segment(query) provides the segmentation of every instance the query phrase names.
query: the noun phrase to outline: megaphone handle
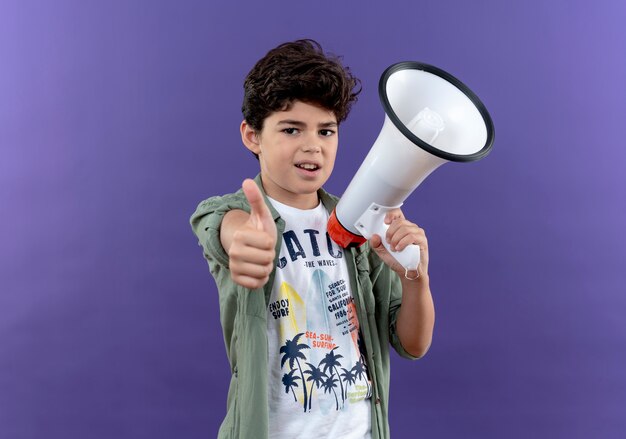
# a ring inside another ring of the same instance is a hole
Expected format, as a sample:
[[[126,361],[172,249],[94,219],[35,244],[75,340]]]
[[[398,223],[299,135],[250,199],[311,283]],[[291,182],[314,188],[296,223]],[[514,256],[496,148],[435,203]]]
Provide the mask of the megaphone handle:
[[[412,244],[407,246],[401,251],[393,251],[386,239],[386,233],[389,227],[385,222],[385,217],[388,211],[395,209],[401,206],[382,206],[372,203],[368,209],[358,219],[355,226],[363,236],[369,239],[375,234],[378,234],[381,238],[383,245],[392,256],[407,270],[417,270],[420,260],[420,249],[418,245]]]

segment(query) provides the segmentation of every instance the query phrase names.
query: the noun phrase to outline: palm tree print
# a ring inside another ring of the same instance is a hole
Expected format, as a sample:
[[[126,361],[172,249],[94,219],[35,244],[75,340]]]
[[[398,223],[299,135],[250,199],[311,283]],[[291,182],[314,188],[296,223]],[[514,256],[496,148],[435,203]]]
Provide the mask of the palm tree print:
[[[288,360],[290,369],[294,370],[294,362],[296,363],[300,372],[300,378],[303,384],[303,392],[304,396],[303,407],[305,413],[307,411],[308,399],[307,388],[299,359],[306,360],[306,356],[300,351],[311,348],[306,344],[298,344],[299,338],[305,334],[303,333],[299,333],[291,340],[287,339],[285,344],[280,349],[280,353],[284,354],[281,360],[281,369]]]
[[[324,358],[320,363],[320,367],[324,364],[324,369],[322,370],[326,373],[330,368],[331,376],[335,373],[338,377],[339,375],[337,368],[341,366],[341,362],[340,364],[339,359],[344,357],[341,355],[336,355],[334,351],[338,347],[334,347],[330,352],[326,354]],[[346,402],[343,390],[343,386],[340,386],[341,390],[342,403]]]
[[[335,374],[331,374],[324,382],[323,385],[324,389],[324,393],[330,393],[331,389],[334,394],[336,402],[336,410],[339,410],[339,407],[337,395],[335,390],[333,390],[337,387],[337,383],[338,379],[334,378]]]
[[[360,380],[364,378],[367,388],[367,393],[369,396],[370,388],[368,376],[367,369],[363,360],[363,356],[362,358],[358,361],[356,363],[352,370],[354,372],[354,376]]]
[[[353,369],[349,370],[342,368],[343,372],[341,375],[342,379],[343,382],[346,383],[345,388],[345,393],[347,399],[347,392],[349,383],[350,384],[354,384],[356,380],[356,376],[353,372]]]
[[[336,410],[340,410],[339,397],[336,387],[340,386],[340,394],[343,407],[348,399],[348,388],[355,385],[359,381],[364,380],[367,388],[365,399],[371,397],[371,388],[366,360],[362,351],[358,361],[350,368],[343,368],[340,360],[345,358],[338,351],[338,345],[328,351],[317,366],[307,361],[307,356],[304,352],[311,347],[307,344],[299,342],[305,333],[298,333],[292,340],[286,339],[285,344],[280,347],[281,361],[281,369],[286,368],[288,363],[288,372],[283,374],[282,383],[285,387],[285,394],[291,391],[295,402],[302,405],[304,412],[311,412],[313,401],[314,389],[324,388],[324,394],[334,393],[336,404]],[[303,400],[299,401],[294,388],[299,388],[299,383],[302,383]],[[362,398],[362,393],[358,392],[358,398]],[[305,363],[305,369],[301,366]]]
[[[308,409],[310,412],[312,403],[313,396],[313,392],[314,384],[317,389],[324,383],[324,379],[326,379],[329,377],[319,368],[310,363],[305,363],[309,366],[309,370],[307,370],[303,373],[309,375],[306,382],[311,381],[311,384],[309,396],[309,404]]]
[[[293,369],[288,373],[284,374],[282,381],[283,385],[285,385],[285,393],[288,393],[290,389],[291,390],[294,397],[294,401],[298,402],[297,401],[297,398],[294,391],[293,387],[298,387],[297,380],[300,380],[300,377],[295,376],[294,378],[293,374],[295,371],[295,369]]]

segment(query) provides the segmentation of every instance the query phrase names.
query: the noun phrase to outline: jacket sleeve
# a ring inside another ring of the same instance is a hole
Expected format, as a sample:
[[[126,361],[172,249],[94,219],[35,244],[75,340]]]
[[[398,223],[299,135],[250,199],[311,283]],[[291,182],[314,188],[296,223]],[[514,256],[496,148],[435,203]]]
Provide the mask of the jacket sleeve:
[[[233,374],[239,361],[237,336],[240,332],[236,329],[237,317],[240,312],[240,307],[245,301],[239,300],[241,291],[248,291],[232,282],[230,274],[228,255],[221,245],[220,234],[221,223],[225,214],[232,209],[241,209],[249,212],[249,207],[244,196],[237,196],[237,194],[229,194],[224,196],[212,197],[200,203],[190,219],[192,229],[198,239],[198,245],[202,247],[204,256],[208,263],[210,271],[216,283],[219,298],[220,318],[222,325],[222,330],[229,360]]]
[[[190,218],[190,222],[192,229],[198,240],[198,245],[202,247],[204,256],[212,267],[216,263],[228,269],[229,260],[228,256],[221,244],[220,235],[220,231],[221,223],[225,214],[229,211],[235,209],[240,209],[249,212],[249,206],[244,196],[243,197],[240,191],[234,194],[212,197],[200,203]]]

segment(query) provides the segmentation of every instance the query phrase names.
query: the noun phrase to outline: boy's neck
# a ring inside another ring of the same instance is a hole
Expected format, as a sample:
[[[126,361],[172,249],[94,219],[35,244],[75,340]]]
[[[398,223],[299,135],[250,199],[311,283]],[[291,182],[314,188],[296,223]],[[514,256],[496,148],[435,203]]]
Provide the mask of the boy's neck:
[[[319,205],[320,201],[317,191],[311,193],[301,194],[290,192],[281,188],[275,187],[271,182],[267,182],[263,175],[261,175],[261,179],[263,190],[267,196],[285,205],[303,210],[313,209]]]
[[[274,193],[266,193],[268,197],[269,197],[285,205],[302,210],[308,210],[316,208],[320,202],[319,198],[316,193],[314,194],[308,194],[305,196],[298,194],[293,194],[293,196],[286,196],[278,195]]]

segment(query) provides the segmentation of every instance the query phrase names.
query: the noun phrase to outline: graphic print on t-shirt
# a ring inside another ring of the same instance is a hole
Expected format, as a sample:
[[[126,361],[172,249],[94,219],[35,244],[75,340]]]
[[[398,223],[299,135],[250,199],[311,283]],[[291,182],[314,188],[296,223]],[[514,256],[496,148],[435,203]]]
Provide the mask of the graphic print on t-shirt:
[[[348,273],[342,250],[331,240],[326,231],[327,213],[320,204],[315,215],[309,210],[305,216],[297,217],[300,211],[294,212],[279,204],[278,209],[286,223],[272,295],[268,308],[268,328],[270,368],[270,407],[281,407],[280,411],[298,409],[304,413],[315,412],[324,415],[333,412],[348,410],[354,404],[363,404],[365,400],[370,398],[371,388],[360,338],[359,324],[355,306],[350,289]],[[359,413],[368,413],[369,402]]]
[[[311,291],[307,296],[315,299],[306,302],[306,307],[302,306],[303,301],[294,289],[284,281],[279,290],[284,296],[269,307],[271,314],[282,321],[279,326],[280,340],[285,340],[278,351],[281,355],[280,366],[284,373],[282,380],[286,393],[291,392],[296,402],[300,401],[305,411],[311,410],[315,392],[332,393],[335,399],[334,410],[340,410],[347,402],[354,403],[369,397],[370,388],[365,361],[361,353],[358,322],[354,305],[342,282],[334,288],[320,289],[321,282],[326,281],[326,286],[332,286],[327,275],[322,270],[316,270],[311,281]],[[349,344],[340,351],[336,341],[337,336],[330,335],[337,332],[334,328],[340,328],[341,339]],[[325,413],[332,408],[327,404],[319,408]],[[319,303],[315,298],[324,298]],[[346,349],[348,353],[341,354]],[[316,321],[316,317],[323,317]]]

